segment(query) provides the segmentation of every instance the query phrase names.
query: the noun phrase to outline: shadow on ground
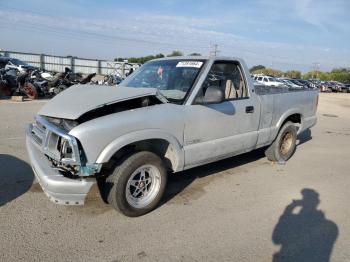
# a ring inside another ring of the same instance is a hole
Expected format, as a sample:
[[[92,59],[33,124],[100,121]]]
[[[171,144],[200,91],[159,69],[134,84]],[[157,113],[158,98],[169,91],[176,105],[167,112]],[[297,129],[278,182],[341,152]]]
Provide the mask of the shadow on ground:
[[[298,200],[293,200],[285,209],[273,231],[272,238],[273,243],[281,246],[280,251],[273,255],[273,262],[285,262],[289,261],[308,262],[329,262],[333,247],[338,235],[338,228],[336,224],[330,220],[326,219],[324,212],[316,208],[320,204],[319,195],[315,190],[306,188],[301,191],[302,199]]]
[[[202,166],[195,168],[182,172],[176,173],[168,176],[168,181],[167,185],[162,202],[162,204],[165,204],[183,191],[198,178],[202,178],[207,176],[216,175],[220,172],[230,169],[239,167],[249,163],[257,161],[265,156],[264,152],[267,148],[262,148],[257,150],[223,160]],[[312,139],[311,130],[307,129],[298,135],[298,146],[309,141]]]
[[[29,190],[32,185],[34,179],[34,175],[32,170],[30,166],[22,160],[10,155],[4,154],[0,154],[0,168],[1,166],[0,175],[0,206],[4,205],[20,196]]]
[[[300,145],[309,141],[312,139],[311,129],[307,129],[305,130],[298,135],[298,141],[297,145]]]
[[[213,175],[213,177],[219,175],[220,172],[230,169],[239,167],[249,163],[257,161],[260,159],[265,157],[264,152],[265,149],[259,149],[254,151],[233,157],[223,160],[191,169],[181,172],[169,175],[168,180],[167,187],[165,191],[164,196],[162,200],[162,204],[165,204],[179,194],[197,179]]]

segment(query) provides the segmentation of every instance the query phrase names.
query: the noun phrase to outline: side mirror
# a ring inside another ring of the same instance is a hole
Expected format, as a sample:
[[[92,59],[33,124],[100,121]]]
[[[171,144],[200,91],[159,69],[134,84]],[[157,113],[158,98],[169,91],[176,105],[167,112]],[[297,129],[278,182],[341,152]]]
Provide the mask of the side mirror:
[[[201,104],[213,104],[220,103],[224,101],[224,94],[223,90],[218,87],[214,86],[210,86],[205,90],[205,94],[203,96],[199,97],[196,99],[196,103]]]

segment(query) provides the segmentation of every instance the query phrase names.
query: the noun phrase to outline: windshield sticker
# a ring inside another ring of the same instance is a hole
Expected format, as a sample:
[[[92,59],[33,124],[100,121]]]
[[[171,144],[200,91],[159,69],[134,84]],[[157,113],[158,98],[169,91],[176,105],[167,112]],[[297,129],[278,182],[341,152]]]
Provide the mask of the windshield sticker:
[[[197,61],[181,61],[175,66],[178,67],[189,67],[200,68],[202,66],[203,62]]]
[[[164,70],[162,66],[160,66],[157,71],[157,75],[162,79],[163,74]]]

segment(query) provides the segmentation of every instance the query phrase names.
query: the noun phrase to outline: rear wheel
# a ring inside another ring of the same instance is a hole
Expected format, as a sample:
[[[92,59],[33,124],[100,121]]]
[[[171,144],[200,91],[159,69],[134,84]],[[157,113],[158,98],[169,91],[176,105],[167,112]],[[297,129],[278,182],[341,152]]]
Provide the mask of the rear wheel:
[[[279,132],[276,139],[268,148],[265,152],[265,154],[269,160],[276,162],[282,162],[286,161],[294,154],[296,147],[297,131],[295,126],[294,123],[290,122],[286,122],[283,126]]]
[[[126,158],[121,164],[117,166],[112,174],[106,178],[106,184],[110,189],[107,198],[109,203],[116,209],[122,212],[124,215],[133,217],[143,215],[154,209],[158,204],[164,192],[167,179],[167,173],[162,161],[158,156],[151,152],[145,151],[141,152],[138,152]]]

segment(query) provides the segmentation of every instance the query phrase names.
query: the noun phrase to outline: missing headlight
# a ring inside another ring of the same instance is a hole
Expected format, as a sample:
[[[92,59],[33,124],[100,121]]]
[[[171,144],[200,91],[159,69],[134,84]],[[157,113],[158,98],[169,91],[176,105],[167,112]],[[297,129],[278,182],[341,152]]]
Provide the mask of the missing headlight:
[[[73,156],[73,150],[68,140],[63,138],[61,139],[60,148],[60,152],[61,158],[72,158]]]

